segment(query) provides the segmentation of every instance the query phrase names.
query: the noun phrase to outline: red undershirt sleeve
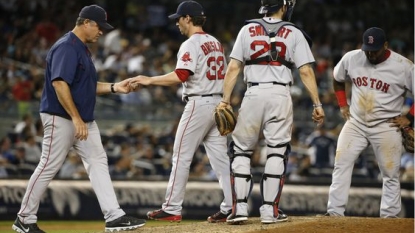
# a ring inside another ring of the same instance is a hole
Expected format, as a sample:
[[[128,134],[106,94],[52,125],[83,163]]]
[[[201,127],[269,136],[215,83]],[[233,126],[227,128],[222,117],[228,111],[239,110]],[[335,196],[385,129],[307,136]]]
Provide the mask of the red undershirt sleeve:
[[[192,74],[191,73],[189,70],[185,69],[176,69],[174,72],[176,73],[179,79],[183,82],[187,81],[188,77]]]

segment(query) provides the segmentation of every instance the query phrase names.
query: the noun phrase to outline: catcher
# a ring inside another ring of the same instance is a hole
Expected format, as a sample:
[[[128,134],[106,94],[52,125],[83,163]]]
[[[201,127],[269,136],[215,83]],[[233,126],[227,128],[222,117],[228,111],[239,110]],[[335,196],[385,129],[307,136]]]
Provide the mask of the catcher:
[[[266,144],[266,162],[260,183],[262,199],[262,204],[259,210],[262,224],[267,224],[288,221],[288,216],[279,209],[280,198],[285,180],[288,157],[290,153],[290,145],[293,121],[293,107],[290,89],[293,81],[292,69],[296,67],[313,104],[312,120],[319,125],[323,124],[325,116],[319,96],[313,68],[314,58],[306,34],[289,21],[295,5],[296,0],[262,0],[259,12],[264,17],[246,21],[245,25],[241,28],[231,52],[228,67],[225,76],[223,98],[218,108],[229,109],[231,96],[239,74],[243,72],[244,80],[247,86],[238,114],[238,122],[233,133],[229,149],[231,168],[231,181],[233,197],[233,203],[232,214],[225,220],[231,224],[238,224],[248,220],[249,210],[248,202],[254,182],[251,173],[251,158],[258,141],[258,136],[263,133]],[[224,130],[223,134],[228,132],[232,129],[232,123],[228,123]],[[231,115],[230,122],[235,122]],[[222,123],[217,124],[221,127]],[[217,117],[221,119],[225,117]]]

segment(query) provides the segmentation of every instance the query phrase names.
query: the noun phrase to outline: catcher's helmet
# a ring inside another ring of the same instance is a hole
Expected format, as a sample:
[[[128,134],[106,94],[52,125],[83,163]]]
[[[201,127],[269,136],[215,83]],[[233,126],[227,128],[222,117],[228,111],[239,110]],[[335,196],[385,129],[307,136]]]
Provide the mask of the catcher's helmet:
[[[261,7],[259,10],[259,14],[266,14],[275,12],[279,10],[282,6],[286,5],[287,7],[287,11],[283,18],[283,20],[288,21],[290,21],[294,6],[295,6],[296,2],[296,0],[261,0]]]

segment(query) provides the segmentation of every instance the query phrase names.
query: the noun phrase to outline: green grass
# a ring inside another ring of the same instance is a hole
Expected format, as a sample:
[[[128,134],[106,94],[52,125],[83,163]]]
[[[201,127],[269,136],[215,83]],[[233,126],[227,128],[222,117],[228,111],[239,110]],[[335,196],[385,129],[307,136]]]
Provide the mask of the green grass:
[[[45,221],[39,220],[38,224],[41,229],[46,231],[49,233],[91,233],[104,232],[105,225],[104,221]],[[204,221],[202,220],[186,220],[179,223],[173,223],[162,221],[154,221],[150,220],[146,223],[145,227],[151,227],[167,225],[186,224]],[[15,233],[11,228],[14,221],[0,221],[0,233]]]

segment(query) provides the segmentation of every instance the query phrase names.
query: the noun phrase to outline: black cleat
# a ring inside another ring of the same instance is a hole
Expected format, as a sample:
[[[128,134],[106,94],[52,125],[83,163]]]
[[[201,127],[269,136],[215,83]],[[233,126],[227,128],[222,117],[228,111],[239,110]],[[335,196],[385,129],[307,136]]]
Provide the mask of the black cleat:
[[[25,224],[21,221],[20,220],[18,216],[17,218],[12,226],[12,229],[17,232],[22,233],[45,233],[45,231],[41,230],[37,225],[37,223],[27,224]]]
[[[112,221],[106,223],[105,226],[105,232],[124,231],[132,230],[136,229],[145,225],[146,221],[142,219],[139,219],[125,215],[121,217]]]

